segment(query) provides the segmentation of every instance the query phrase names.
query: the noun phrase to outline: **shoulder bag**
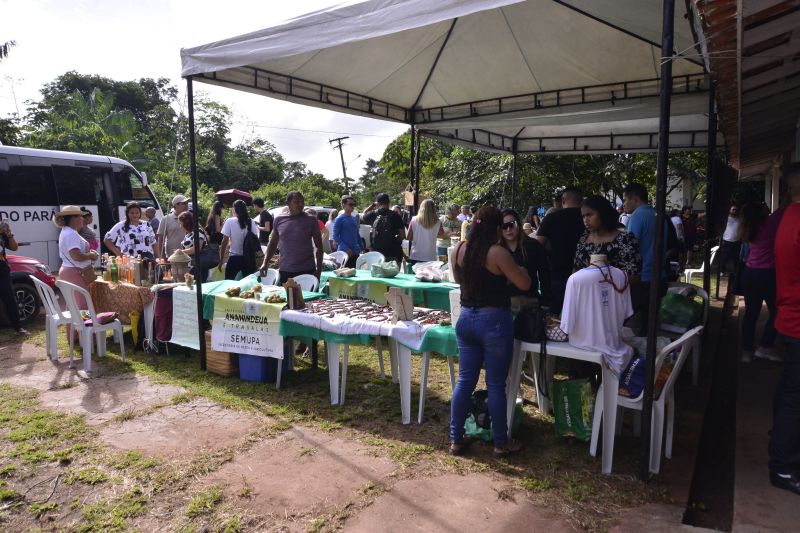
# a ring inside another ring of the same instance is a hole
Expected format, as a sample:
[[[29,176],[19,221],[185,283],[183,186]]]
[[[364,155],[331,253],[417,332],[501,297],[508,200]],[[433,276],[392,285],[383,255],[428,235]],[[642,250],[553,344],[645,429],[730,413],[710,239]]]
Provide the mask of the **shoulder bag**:
[[[537,380],[542,396],[549,397],[547,380],[545,371],[547,352],[546,347],[547,343],[546,324],[546,311],[538,304],[527,304],[520,309],[514,320],[514,335],[515,339],[530,343],[540,343],[539,354],[539,368]]]

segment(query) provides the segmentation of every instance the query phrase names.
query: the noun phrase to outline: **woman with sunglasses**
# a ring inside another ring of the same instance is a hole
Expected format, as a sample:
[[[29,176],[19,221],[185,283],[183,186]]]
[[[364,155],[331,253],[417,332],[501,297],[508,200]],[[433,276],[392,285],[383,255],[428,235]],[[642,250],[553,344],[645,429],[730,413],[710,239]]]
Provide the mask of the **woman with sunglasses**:
[[[456,324],[456,332],[459,351],[459,375],[451,402],[450,455],[462,455],[472,442],[464,436],[464,424],[471,405],[471,397],[477,383],[482,366],[486,368],[485,379],[488,392],[488,408],[491,415],[495,457],[504,457],[523,448],[519,441],[508,438],[506,412],[506,383],[513,350],[513,324],[510,306],[509,284],[525,292],[532,286],[526,269],[518,266],[507,249],[497,243],[501,240],[502,213],[492,205],[480,208],[474,218],[469,240],[460,243],[455,251],[453,274],[461,286],[461,313]]]
[[[642,260],[639,248],[639,242],[633,234],[619,229],[618,215],[616,211],[607,199],[599,195],[590,195],[583,200],[581,207],[581,212],[586,232],[580,237],[577,247],[573,266],[576,271],[590,266],[590,255],[606,255],[608,264],[622,270],[630,277],[640,275],[642,268]]]
[[[500,244],[511,252],[516,264],[526,269],[531,280],[531,285],[529,289],[524,291],[511,286],[511,311],[517,313],[525,304],[538,302],[545,305],[550,301],[550,276],[546,250],[537,240],[525,237],[521,230],[521,223],[518,213],[512,209],[507,209],[502,212],[503,218],[501,227],[502,237]]]

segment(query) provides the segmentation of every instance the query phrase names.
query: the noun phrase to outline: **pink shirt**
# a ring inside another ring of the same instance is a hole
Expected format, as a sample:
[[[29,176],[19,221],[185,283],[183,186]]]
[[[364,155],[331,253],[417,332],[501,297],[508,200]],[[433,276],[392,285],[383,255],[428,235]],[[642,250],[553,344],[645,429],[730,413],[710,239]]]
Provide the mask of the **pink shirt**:
[[[784,213],[784,208],[780,208],[770,215],[759,230],[755,238],[750,243],[750,250],[746,262],[747,268],[762,269],[768,269],[775,268],[774,244],[778,228]]]

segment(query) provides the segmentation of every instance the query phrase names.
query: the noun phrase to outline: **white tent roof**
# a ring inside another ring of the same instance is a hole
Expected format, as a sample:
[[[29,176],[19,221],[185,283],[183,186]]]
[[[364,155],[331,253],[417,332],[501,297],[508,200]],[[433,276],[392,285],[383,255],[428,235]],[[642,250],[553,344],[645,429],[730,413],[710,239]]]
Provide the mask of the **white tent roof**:
[[[414,124],[431,135],[489,149],[511,150],[514,138],[519,151],[559,151],[648,150],[655,149],[658,113],[658,85],[661,25],[661,0],[369,0],[304,15],[281,25],[210,44],[182,50],[182,74],[202,81],[346,113]],[[693,13],[675,9],[675,51],[686,56],[673,62],[676,96],[673,106],[674,131],[684,132],[681,145],[699,147],[705,145],[707,87],[692,28]]]

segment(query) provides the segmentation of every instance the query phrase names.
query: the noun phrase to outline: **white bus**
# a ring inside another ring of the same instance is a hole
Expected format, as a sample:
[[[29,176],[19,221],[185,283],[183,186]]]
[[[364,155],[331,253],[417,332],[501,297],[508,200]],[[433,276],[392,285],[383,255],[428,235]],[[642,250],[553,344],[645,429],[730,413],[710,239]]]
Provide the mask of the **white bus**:
[[[51,220],[55,212],[67,205],[78,205],[93,213],[95,230],[100,240],[115,223],[124,218],[126,202],[137,201],[143,208],[156,207],[160,219],[163,215],[155,197],[147,185],[146,175],[139,172],[127,161],[113,157],[15,147],[0,145],[0,220],[9,219],[20,247],[16,253],[41,260],[55,272],[60,268],[58,249],[59,231]]]

